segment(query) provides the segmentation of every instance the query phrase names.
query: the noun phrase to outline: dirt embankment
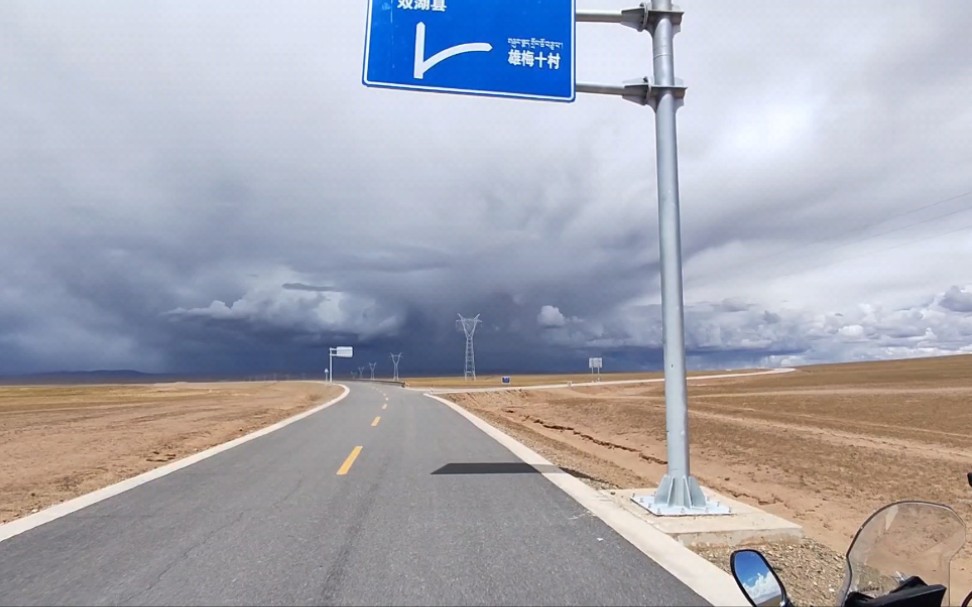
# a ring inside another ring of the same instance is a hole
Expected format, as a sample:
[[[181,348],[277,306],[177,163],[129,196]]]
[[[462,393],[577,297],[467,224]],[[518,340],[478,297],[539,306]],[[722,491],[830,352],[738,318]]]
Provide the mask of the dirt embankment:
[[[300,412],[340,394],[341,388],[314,382],[223,382],[134,385],[66,386],[0,386],[0,519],[1,523],[128,478],[166,463],[230,440]]]
[[[936,359],[809,367],[788,374],[689,382],[691,444],[693,473],[705,486],[802,524],[810,539],[801,547],[768,549],[778,554],[781,573],[799,587],[795,597],[819,605],[841,578],[840,558],[860,524],[879,506],[899,499],[922,499],[950,504],[967,523],[972,521],[972,492],[964,478],[972,468],[972,357],[960,356]],[[531,391],[450,395],[453,400],[516,434],[552,459],[602,487],[640,487],[656,485],[666,467],[664,396],[663,384],[648,384]],[[953,564],[953,585],[957,591],[972,588],[972,546],[967,545]],[[728,550],[700,550],[702,554],[726,568]]]

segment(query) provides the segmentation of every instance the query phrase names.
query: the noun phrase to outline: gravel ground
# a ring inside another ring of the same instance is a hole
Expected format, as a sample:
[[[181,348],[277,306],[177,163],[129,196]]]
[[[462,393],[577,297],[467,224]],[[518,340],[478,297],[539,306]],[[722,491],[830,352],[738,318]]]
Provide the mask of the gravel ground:
[[[792,603],[799,606],[812,605],[836,605],[836,595],[844,576],[844,557],[825,546],[805,537],[799,543],[746,546],[760,550],[764,554],[779,576]],[[729,555],[737,548],[731,547],[711,547],[693,549],[697,553],[726,571],[731,573],[729,565]]]

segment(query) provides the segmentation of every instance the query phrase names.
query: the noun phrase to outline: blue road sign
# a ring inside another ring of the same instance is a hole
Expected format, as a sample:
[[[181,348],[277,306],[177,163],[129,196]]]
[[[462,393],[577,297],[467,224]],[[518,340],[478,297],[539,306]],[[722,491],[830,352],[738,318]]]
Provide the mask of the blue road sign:
[[[575,96],[574,60],[575,0],[370,0],[362,83],[370,86],[573,102]]]

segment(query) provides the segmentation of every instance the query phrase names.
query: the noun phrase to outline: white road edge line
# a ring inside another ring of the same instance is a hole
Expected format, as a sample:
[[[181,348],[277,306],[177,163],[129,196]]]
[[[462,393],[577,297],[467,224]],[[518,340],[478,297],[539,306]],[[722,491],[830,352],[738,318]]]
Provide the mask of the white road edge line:
[[[664,533],[653,528],[633,514],[625,510],[587,484],[558,468],[542,456],[512,437],[456,404],[435,394],[424,394],[448,406],[510,451],[524,462],[537,468],[538,472],[610,527],[630,543],[711,604],[717,606],[746,605],[747,601],[730,575]]]
[[[346,385],[339,384],[343,389],[343,393],[333,399],[306,411],[232,440],[103,488],[49,507],[34,514],[0,525],[0,542],[67,515],[179,470],[245,443],[273,432],[314,414],[338,402],[347,396],[350,390]]]

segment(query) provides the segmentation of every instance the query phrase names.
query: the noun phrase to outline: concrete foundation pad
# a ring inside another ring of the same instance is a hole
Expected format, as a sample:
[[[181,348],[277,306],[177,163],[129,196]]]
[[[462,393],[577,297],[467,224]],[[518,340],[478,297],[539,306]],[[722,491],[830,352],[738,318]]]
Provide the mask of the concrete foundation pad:
[[[634,514],[656,529],[668,535],[686,546],[742,546],[754,544],[797,541],[803,537],[803,531],[801,526],[738,501],[705,489],[706,499],[713,499],[730,507],[731,513],[727,515],[679,516],[656,516],[632,500],[633,496],[652,495],[656,488],[638,488],[640,489],[606,490],[600,492],[626,510]]]

